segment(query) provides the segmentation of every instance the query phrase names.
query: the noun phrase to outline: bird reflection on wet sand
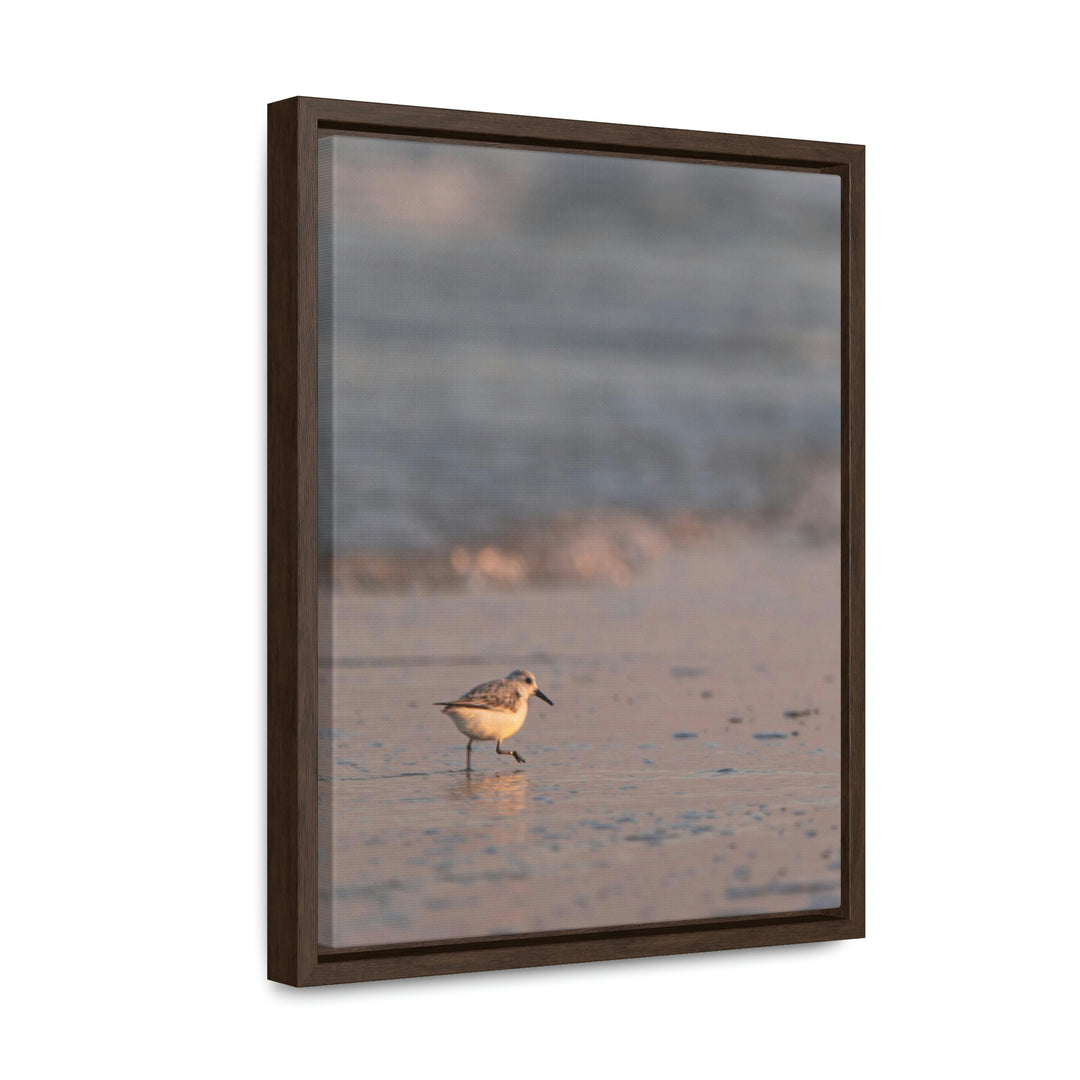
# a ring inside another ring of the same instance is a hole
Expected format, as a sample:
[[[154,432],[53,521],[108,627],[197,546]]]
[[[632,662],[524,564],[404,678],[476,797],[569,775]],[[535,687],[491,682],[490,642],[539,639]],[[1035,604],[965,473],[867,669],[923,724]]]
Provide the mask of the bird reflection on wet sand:
[[[450,785],[446,791],[446,798],[452,802],[468,802],[497,818],[517,815],[524,811],[529,790],[529,777],[522,769],[511,774],[480,775],[474,771],[467,773],[457,782]]]

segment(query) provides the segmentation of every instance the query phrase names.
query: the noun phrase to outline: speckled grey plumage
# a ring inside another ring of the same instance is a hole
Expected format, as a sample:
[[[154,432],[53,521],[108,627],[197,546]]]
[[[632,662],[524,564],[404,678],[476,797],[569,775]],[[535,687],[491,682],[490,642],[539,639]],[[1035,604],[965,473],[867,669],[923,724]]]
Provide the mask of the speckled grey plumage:
[[[475,708],[515,711],[522,698],[524,692],[520,684],[507,678],[489,680],[477,686],[453,701],[433,703],[449,707],[465,705]]]

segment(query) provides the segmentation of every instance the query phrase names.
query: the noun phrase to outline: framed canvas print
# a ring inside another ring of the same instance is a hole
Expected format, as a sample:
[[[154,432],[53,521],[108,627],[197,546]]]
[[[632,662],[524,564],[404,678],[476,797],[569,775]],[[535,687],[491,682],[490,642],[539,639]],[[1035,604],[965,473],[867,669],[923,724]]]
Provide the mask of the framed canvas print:
[[[863,934],[863,150],[861,146],[294,97],[269,106],[269,783],[269,977],[304,985],[858,937]]]

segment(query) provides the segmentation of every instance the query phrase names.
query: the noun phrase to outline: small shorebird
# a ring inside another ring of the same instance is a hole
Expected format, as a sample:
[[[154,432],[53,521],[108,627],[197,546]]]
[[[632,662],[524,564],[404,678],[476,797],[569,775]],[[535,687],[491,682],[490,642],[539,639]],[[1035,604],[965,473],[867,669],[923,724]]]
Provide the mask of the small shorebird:
[[[496,741],[496,754],[513,756],[518,763],[526,761],[516,750],[502,749],[501,742],[515,734],[525,722],[530,697],[535,695],[550,705],[554,704],[538,687],[536,677],[528,670],[516,669],[505,678],[492,680],[478,685],[454,701],[433,703],[444,706],[443,713],[449,716],[459,731],[468,738],[466,762],[466,771],[471,770],[471,748],[473,741]]]

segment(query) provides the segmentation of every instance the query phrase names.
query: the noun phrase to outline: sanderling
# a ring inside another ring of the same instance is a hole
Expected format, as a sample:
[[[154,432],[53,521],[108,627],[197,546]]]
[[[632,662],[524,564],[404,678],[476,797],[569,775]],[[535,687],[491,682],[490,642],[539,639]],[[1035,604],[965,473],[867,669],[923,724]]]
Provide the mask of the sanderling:
[[[501,741],[514,735],[525,723],[529,698],[534,694],[550,705],[555,704],[538,688],[535,676],[527,670],[515,669],[505,678],[492,680],[478,685],[454,701],[433,703],[444,706],[442,712],[449,716],[459,731],[468,738],[466,761],[466,771],[471,770],[471,746],[473,741],[496,741],[496,754],[511,755],[519,763],[526,762],[517,751],[501,749]]]

